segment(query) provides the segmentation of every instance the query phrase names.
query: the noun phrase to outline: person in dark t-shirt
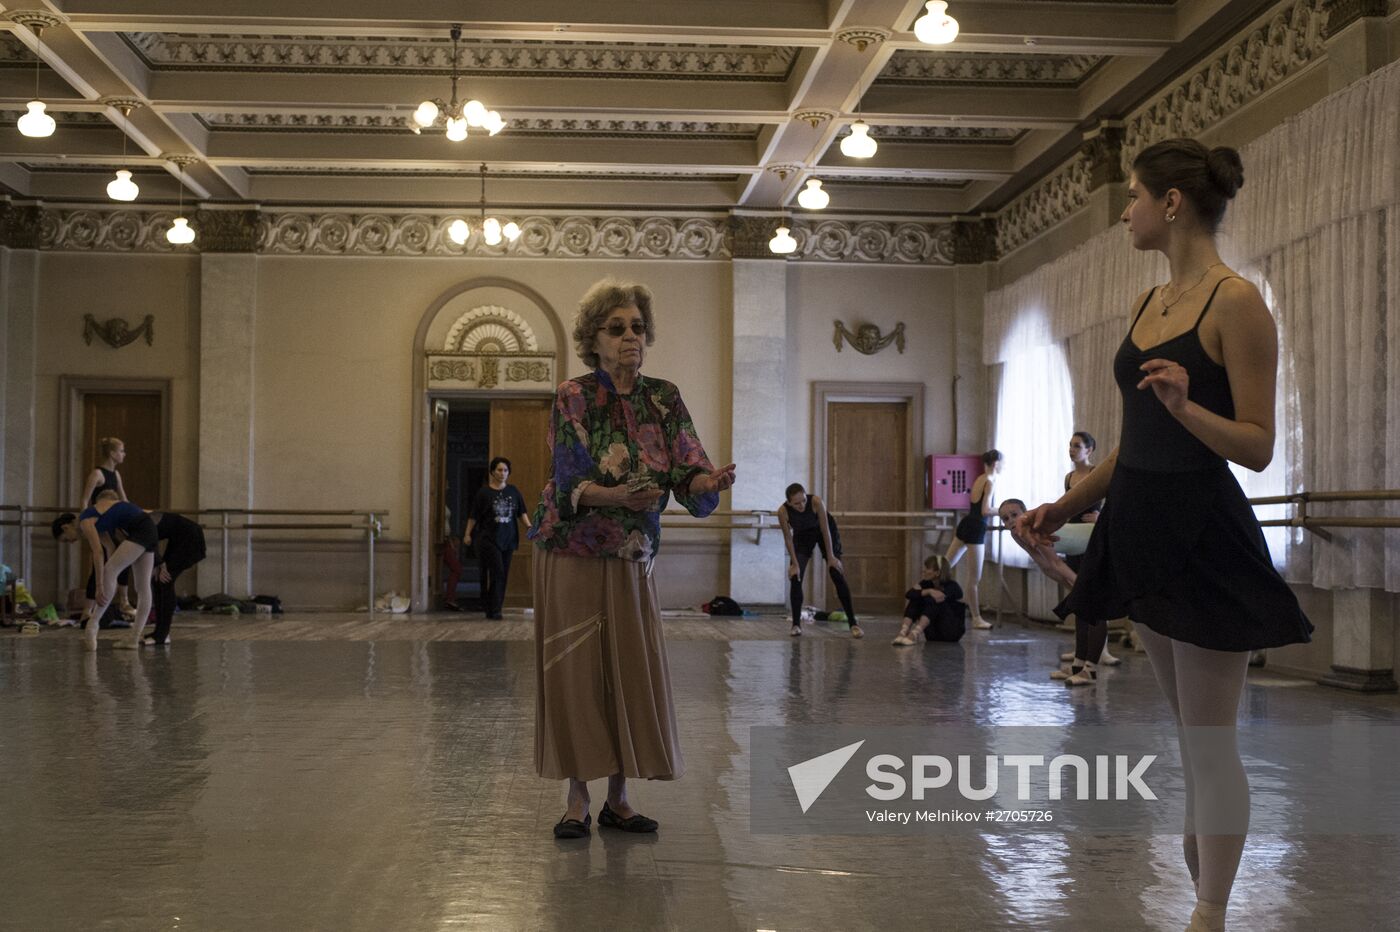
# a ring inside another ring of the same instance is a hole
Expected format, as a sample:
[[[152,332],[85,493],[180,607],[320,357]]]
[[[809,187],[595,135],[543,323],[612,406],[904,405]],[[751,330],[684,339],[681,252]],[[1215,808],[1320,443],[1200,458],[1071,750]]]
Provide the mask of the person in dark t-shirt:
[[[472,503],[463,541],[475,547],[480,568],[483,606],[487,619],[501,620],[511,559],[519,544],[518,520],[524,520],[527,531],[531,525],[525,502],[517,487],[506,483],[512,467],[509,459],[497,456],[490,461],[488,482],[479,489]]]

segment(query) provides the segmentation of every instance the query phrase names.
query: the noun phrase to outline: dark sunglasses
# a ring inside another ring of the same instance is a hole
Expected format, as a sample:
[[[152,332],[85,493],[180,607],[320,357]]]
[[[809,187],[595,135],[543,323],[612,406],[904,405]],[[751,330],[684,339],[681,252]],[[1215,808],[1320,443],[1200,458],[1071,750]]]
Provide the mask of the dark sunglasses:
[[[599,330],[615,338],[622,337],[629,329],[627,324],[619,321],[614,321]],[[636,335],[640,336],[646,333],[646,324],[642,321],[633,321],[630,326],[631,332]]]

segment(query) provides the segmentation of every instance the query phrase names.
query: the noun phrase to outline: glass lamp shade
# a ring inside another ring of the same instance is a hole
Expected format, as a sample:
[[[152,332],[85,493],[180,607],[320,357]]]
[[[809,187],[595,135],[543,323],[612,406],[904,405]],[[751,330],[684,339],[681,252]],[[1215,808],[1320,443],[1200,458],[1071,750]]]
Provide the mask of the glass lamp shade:
[[[502,229],[499,220],[493,217],[487,217],[483,223],[482,228],[482,233],[484,241],[489,245],[498,245],[502,240]]]
[[[506,223],[502,229],[502,233],[508,241],[513,242],[519,237],[522,231],[519,225],[513,221]]]
[[[951,43],[958,36],[959,27],[957,21],[945,13],[948,5],[944,0],[929,0],[925,5],[927,12],[914,23],[914,32],[919,41],[931,45],[939,45]]]
[[[455,243],[459,245],[465,244],[469,236],[470,231],[469,226],[463,219],[456,219],[449,225],[448,232],[449,238]]]
[[[171,244],[184,245],[193,242],[195,238],[195,231],[189,227],[187,218],[181,216],[174,218],[172,225],[166,232],[166,238]]]
[[[129,170],[122,169],[116,172],[116,178],[107,185],[107,192],[110,198],[120,201],[133,201],[138,197],[139,187],[131,180],[132,174]]]
[[[38,100],[33,100],[27,104],[28,112],[19,118],[17,122],[17,127],[23,136],[38,138],[47,137],[53,134],[56,126],[55,120],[45,112],[47,104]]]
[[[799,205],[806,209],[813,210],[820,210],[827,207],[830,199],[829,194],[822,189],[822,182],[817,179],[809,179],[806,183],[806,187],[798,194],[797,198]]]
[[[439,108],[432,100],[425,100],[418,106],[413,115],[414,121],[421,127],[427,127],[432,126],[437,119],[439,114]]]
[[[782,255],[789,254],[795,250],[797,245],[796,241],[790,234],[789,228],[785,226],[778,226],[774,236],[769,242],[769,247],[771,252]]]
[[[471,127],[482,127],[487,125],[486,121],[488,114],[487,108],[480,100],[472,99],[466,102],[463,107],[463,115]]]
[[[446,138],[451,141],[458,142],[465,140],[468,136],[468,125],[465,118],[449,118],[446,122]]]
[[[848,157],[864,159],[872,157],[877,151],[878,146],[875,140],[869,136],[869,126],[860,119],[851,124],[851,133],[843,138],[840,144],[841,152]]]
[[[493,136],[500,132],[506,124],[498,111],[491,110],[486,116],[483,126],[488,130],[488,134]]]

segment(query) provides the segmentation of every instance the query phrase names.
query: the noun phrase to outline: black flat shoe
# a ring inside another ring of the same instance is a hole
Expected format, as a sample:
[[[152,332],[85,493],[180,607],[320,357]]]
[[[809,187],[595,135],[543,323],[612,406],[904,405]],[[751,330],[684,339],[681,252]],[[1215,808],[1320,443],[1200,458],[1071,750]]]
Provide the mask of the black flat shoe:
[[[562,818],[553,828],[553,834],[556,839],[576,839],[590,836],[591,815],[586,814],[584,820]],[[600,821],[602,817],[600,813]]]
[[[625,819],[619,817],[609,806],[605,801],[598,820],[600,827],[609,827],[632,833],[655,833],[659,827],[659,822],[637,813]]]

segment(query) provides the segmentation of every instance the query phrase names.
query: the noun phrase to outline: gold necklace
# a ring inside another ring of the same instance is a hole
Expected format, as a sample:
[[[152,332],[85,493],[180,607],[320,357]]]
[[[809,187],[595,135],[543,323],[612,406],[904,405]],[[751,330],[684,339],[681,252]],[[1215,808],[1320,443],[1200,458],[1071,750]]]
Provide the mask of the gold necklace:
[[[1203,283],[1206,277],[1212,269],[1224,263],[1219,261],[1207,267],[1202,273],[1198,281],[1189,288],[1182,291],[1179,290],[1175,299],[1171,302],[1167,302],[1164,295],[1166,288],[1163,288],[1163,295],[1158,297],[1164,307],[1160,316],[1165,316],[1171,308],[1181,301],[1184,296],[1192,291]]]

